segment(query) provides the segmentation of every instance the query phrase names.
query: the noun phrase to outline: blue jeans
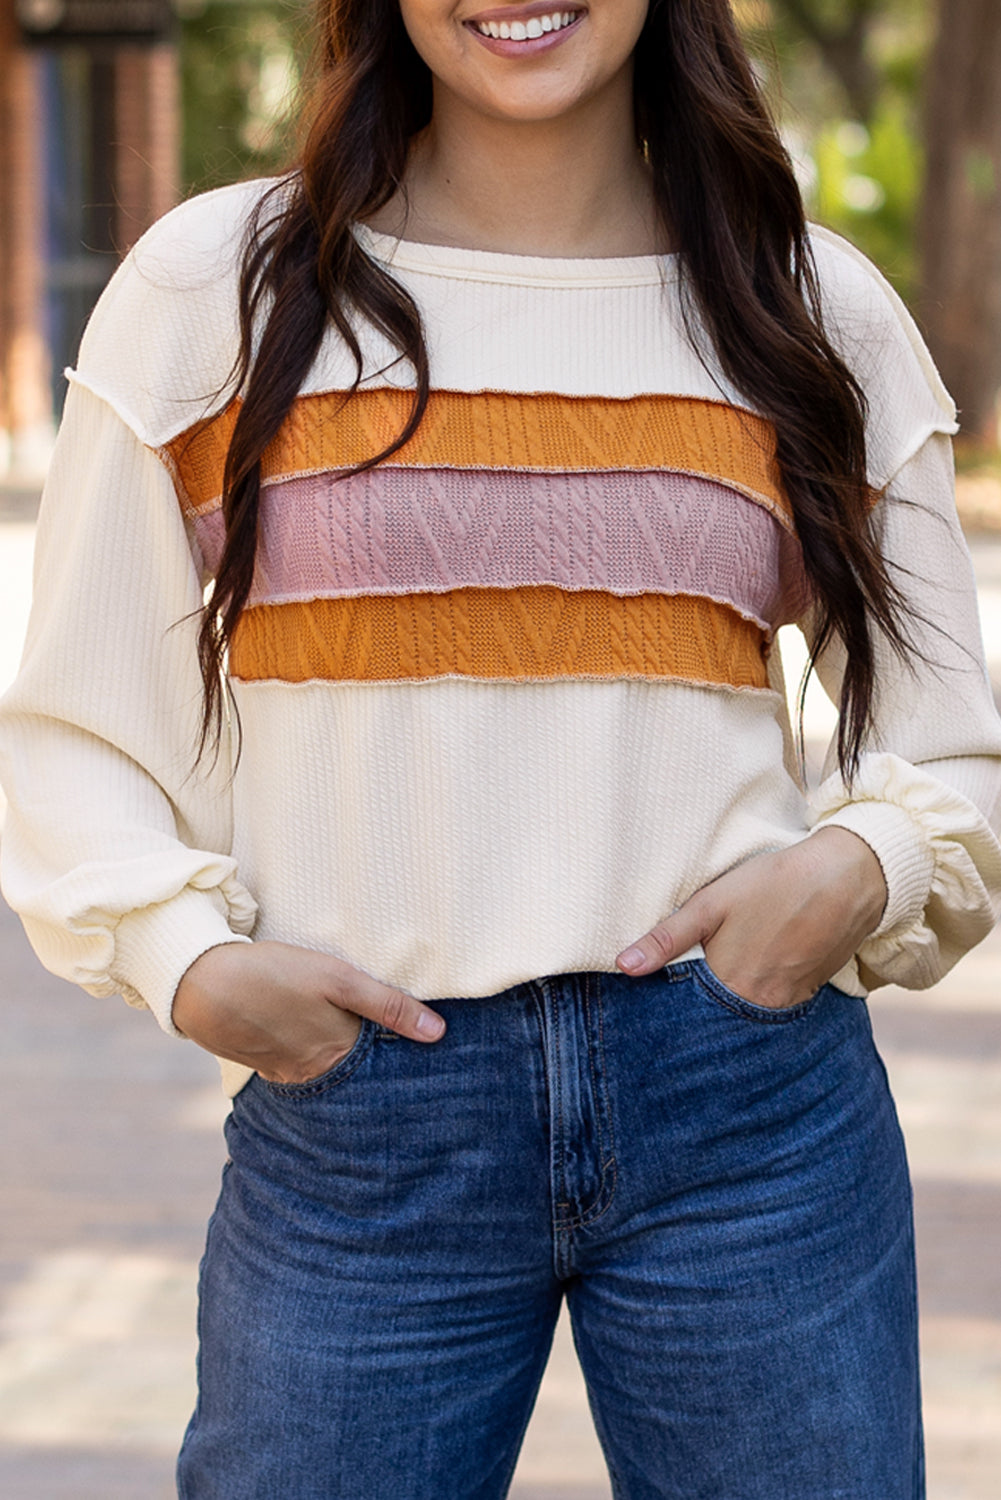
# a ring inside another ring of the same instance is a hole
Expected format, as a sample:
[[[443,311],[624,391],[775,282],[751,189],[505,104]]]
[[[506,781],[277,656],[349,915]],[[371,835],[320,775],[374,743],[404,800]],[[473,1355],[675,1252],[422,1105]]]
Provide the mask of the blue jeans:
[[[921,1500],[923,1493],[911,1202],[903,1144],[863,1002],[827,986],[806,1004],[778,1013],[743,1002],[698,959],[638,980],[615,975],[571,974],[520,985],[495,998],[436,1002],[450,1025],[444,1041],[428,1048],[364,1022],[356,1047],[330,1072],[304,1085],[271,1085],[256,1077],[237,1098],[227,1132],[231,1155],[202,1263],[200,1397],[178,1462],[181,1500],[497,1500],[506,1494],[564,1296],[615,1496],[635,1500]]]

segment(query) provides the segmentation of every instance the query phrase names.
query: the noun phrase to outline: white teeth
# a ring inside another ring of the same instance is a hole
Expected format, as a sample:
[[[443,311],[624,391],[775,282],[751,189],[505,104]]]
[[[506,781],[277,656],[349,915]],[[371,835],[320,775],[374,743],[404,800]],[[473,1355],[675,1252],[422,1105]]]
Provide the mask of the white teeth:
[[[518,42],[537,39],[548,33],[557,31],[577,20],[580,13],[575,11],[564,11],[530,19],[526,22],[476,22],[476,29],[483,35],[497,39],[512,40]]]

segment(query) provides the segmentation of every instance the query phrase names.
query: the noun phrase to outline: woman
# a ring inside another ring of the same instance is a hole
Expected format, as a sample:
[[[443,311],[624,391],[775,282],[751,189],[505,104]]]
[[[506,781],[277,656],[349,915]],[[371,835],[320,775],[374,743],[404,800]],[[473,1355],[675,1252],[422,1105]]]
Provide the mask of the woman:
[[[861,996],[879,982],[929,985],[991,928],[1001,869],[994,833],[1001,737],[981,659],[972,579],[951,500],[952,406],[904,309],[872,268],[840,240],[806,228],[789,162],[764,111],[725,0],[583,0],[569,9],[460,0],[329,0],[323,20],[323,76],[299,172],[197,198],[160,222],[113,280],[84,338],[41,523],[38,597],[21,677],[5,703],[6,886],[45,962],[100,995],[117,991],[220,1057],[233,1102],[226,1174],[202,1269],[200,1398],[178,1465],[182,1497],[461,1500],[505,1494],[564,1294],[617,1497],[910,1500],[923,1494],[910,1198],[900,1137]],[[797,619],[842,715],[823,786],[809,807],[796,772],[773,632]]]

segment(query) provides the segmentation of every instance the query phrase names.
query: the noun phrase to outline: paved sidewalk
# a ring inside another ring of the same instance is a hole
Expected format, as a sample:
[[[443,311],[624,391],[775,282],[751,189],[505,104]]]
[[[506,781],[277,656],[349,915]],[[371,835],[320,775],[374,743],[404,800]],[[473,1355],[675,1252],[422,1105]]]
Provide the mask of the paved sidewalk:
[[[219,1130],[224,1108],[212,1061],[192,1047],[162,1038],[150,1018],[113,1001],[95,1001],[41,971],[10,912],[0,907],[0,999],[4,1045],[0,1068],[0,1172],[0,1492],[6,1500],[170,1500],[172,1460],[193,1399],[194,1293],[197,1259],[223,1156]],[[913,1167],[918,1221],[931,1500],[998,1500],[1001,1477],[1001,938],[997,933],[936,990],[923,995],[884,990],[873,1002],[875,1024],[897,1097]],[[561,1327],[517,1474],[511,1500],[611,1500],[567,1330]],[[16,502],[0,490],[0,688],[13,673],[23,622],[32,527],[30,497]],[[1001,541],[975,545],[988,652],[1001,682]],[[823,726],[819,707],[811,731]]]

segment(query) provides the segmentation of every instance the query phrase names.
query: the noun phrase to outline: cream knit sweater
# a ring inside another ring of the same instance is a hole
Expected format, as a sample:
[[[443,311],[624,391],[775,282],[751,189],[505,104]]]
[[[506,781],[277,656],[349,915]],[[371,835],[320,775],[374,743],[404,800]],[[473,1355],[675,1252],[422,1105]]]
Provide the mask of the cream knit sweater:
[[[356,479],[337,475],[399,430],[410,374],[376,335],[361,328],[367,375],[359,396],[342,401],[354,367],[332,333],[266,461],[257,579],[229,660],[244,749],[193,768],[201,692],[194,647],[203,587],[220,552],[222,463],[235,409],[225,386],[236,346],[236,274],[243,225],[262,184],[245,184],[196,198],[158,223],[115,276],[85,334],[39,521],[35,601],[22,669],[0,712],[3,779],[11,803],[3,848],[4,888],[45,964],[93,992],[149,1006],[167,1031],[177,981],[199,953],[226,940],[273,937],[330,952],[422,998],[485,995],[545,972],[612,969],[616,953],[706,882],[755,853],[787,846],[823,821],[851,828],[878,854],[890,893],[881,925],[837,982],[854,993],[885,980],[925,987],[990,930],[1001,891],[1001,851],[994,835],[1001,789],[1001,732],[983,662],[970,564],[955,518],[949,445],[955,411],[904,308],[871,266],[842,241],[814,233],[829,329],[868,393],[870,472],[882,545],[926,626],[915,631],[928,662],[908,669],[882,651],[876,729],[850,796],[833,768],[810,806],[796,774],[773,637],[779,624],[810,621],[802,567],[769,427],[695,357],[683,334],[673,261],[649,258],[561,261],[397,243],[360,229],[361,243],[413,292],[426,320],[434,393],[423,428],[392,461]],[[836,701],[840,663],[829,651],[821,675]],[[249,1075],[225,1064],[231,1093]]]

